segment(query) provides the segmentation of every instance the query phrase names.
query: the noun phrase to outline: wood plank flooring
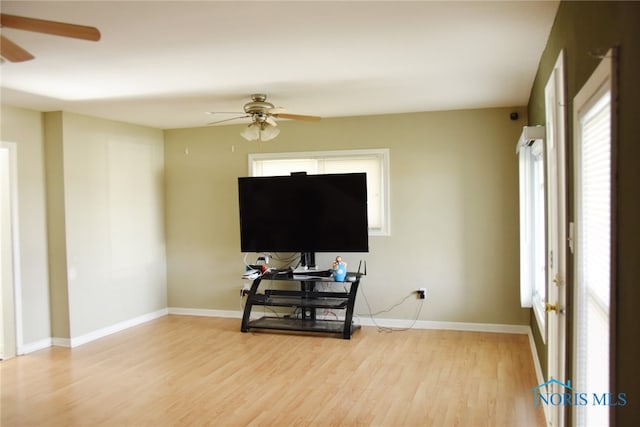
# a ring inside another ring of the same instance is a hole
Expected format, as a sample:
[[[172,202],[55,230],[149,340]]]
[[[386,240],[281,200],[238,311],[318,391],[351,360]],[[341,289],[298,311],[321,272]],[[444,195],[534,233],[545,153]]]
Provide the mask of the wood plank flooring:
[[[271,425],[367,426],[545,426],[542,408],[534,409],[531,389],[537,384],[527,336],[521,335],[425,330],[385,333],[365,326],[349,340],[329,337],[263,332],[240,334],[240,320],[170,315],[73,349],[52,348],[1,362],[1,426],[220,426]]]

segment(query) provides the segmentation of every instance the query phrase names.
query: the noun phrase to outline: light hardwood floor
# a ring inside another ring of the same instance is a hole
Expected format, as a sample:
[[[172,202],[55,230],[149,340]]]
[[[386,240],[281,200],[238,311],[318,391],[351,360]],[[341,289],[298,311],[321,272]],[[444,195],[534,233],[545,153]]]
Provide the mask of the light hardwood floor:
[[[427,330],[415,330],[387,333],[365,326],[349,340],[328,337],[264,332],[242,334],[239,319],[229,319],[170,315],[73,349],[52,348],[1,362],[1,426],[131,426],[270,425],[481,426],[545,426],[541,408],[534,409],[532,389],[537,384],[527,336],[518,335]]]

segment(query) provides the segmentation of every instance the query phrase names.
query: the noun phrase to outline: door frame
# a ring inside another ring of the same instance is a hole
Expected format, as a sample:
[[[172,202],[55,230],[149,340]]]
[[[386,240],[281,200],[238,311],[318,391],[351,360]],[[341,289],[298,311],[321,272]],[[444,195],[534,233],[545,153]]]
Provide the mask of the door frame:
[[[546,316],[547,344],[547,380],[556,379],[562,383],[566,382],[567,342],[567,265],[568,225],[567,192],[566,122],[567,118],[564,55],[561,50],[545,87],[546,143],[547,224],[547,293]],[[551,406],[548,416],[549,424],[554,427],[563,427],[565,423],[565,408],[561,405]],[[558,383],[553,382],[551,392],[564,392]]]
[[[3,308],[2,313],[3,319],[2,326],[4,330],[3,337],[3,358],[9,358],[23,353],[22,293],[19,227],[18,202],[17,143],[0,141],[0,149],[8,151],[8,178],[9,220],[11,225],[9,233],[10,243],[11,283],[7,284],[2,279],[2,286],[0,290],[3,294],[2,300]]]
[[[592,73],[574,97],[573,104],[573,121],[574,131],[573,136],[574,178],[574,206],[573,219],[576,231],[576,239],[579,239],[582,225],[579,221],[582,207],[582,194],[580,190],[582,182],[582,169],[580,163],[582,159],[582,135],[580,131],[580,114],[583,108],[593,103],[593,99],[604,91],[608,90],[610,94],[610,176],[610,208],[609,212],[610,224],[610,231],[609,298],[609,340],[607,347],[609,354],[608,378],[609,392],[616,390],[615,376],[616,344],[616,294],[617,230],[616,214],[617,200],[617,115],[618,83],[617,78],[619,53],[618,48],[613,47],[603,55],[596,55],[601,60]],[[574,277],[573,296],[572,357],[572,373],[573,377],[578,377],[579,354],[578,350],[579,346],[578,320],[580,299],[580,282],[581,275],[579,257],[582,255],[578,241],[573,251],[574,259],[573,273]],[[616,412],[610,406],[608,416],[609,425],[616,426]],[[576,425],[578,407],[573,407],[572,421]]]

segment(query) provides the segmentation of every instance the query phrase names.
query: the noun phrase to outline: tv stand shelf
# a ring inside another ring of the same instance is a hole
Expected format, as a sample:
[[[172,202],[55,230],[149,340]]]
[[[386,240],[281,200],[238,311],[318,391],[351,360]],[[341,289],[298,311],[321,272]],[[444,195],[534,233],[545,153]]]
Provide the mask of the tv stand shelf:
[[[290,275],[276,274],[266,274],[254,280],[248,295],[244,311],[241,328],[241,332],[247,332],[252,329],[267,329],[340,334],[344,339],[350,339],[353,332],[358,329],[360,325],[353,325],[353,314],[356,295],[361,275],[357,273],[349,273],[347,281],[343,282],[349,289],[344,292],[328,292],[316,290],[316,283],[342,283],[329,278],[298,279]],[[251,313],[253,306],[291,307],[300,309],[300,317],[282,316],[264,316],[254,320],[250,320]],[[296,282],[300,282],[300,290],[287,290],[267,289],[262,293],[258,293],[258,289],[263,280]],[[344,320],[336,320],[318,319],[316,315],[316,309],[345,310]]]

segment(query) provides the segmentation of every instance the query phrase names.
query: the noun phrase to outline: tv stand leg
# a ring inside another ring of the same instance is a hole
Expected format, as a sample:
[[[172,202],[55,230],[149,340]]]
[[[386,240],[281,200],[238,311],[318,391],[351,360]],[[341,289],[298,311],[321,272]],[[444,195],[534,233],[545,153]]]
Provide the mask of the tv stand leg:
[[[356,296],[359,284],[359,279],[351,283],[345,316],[344,322],[343,337],[345,339],[350,339],[353,331],[352,323]]]
[[[256,278],[253,282],[246,300],[241,326],[241,332],[248,332],[249,328],[248,324],[250,319],[253,303],[255,300],[257,290],[261,281],[261,278]]]
[[[303,293],[303,298],[309,298],[308,292],[314,292],[315,286],[315,282],[307,281],[300,281],[301,290]],[[301,318],[304,320],[316,320],[316,308],[307,308],[301,307],[302,312],[301,313]]]

